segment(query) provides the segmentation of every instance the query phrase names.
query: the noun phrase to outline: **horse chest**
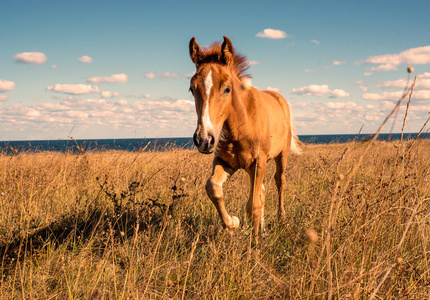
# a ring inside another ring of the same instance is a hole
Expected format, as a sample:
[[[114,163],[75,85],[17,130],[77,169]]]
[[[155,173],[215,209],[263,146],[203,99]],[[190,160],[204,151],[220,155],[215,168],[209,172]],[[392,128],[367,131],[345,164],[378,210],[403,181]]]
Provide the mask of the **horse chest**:
[[[251,151],[247,151],[246,147],[238,142],[236,143],[220,143],[220,144],[215,155],[219,157],[224,161],[230,165],[234,170],[241,169],[245,169],[249,167],[255,159],[255,158]]]

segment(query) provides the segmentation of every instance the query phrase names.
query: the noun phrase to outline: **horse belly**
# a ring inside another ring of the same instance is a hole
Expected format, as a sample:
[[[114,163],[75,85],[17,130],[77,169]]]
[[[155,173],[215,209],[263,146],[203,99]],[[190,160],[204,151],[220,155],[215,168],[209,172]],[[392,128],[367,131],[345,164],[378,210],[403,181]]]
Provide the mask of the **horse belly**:
[[[291,142],[291,129],[289,116],[284,113],[285,112],[284,108],[280,107],[278,102],[273,109],[273,113],[270,113],[269,123],[270,131],[270,149],[268,155],[269,160],[277,156],[281,152],[289,149]]]
[[[291,134],[287,134],[289,130],[289,128],[285,128],[285,131],[281,133],[277,134],[276,133],[271,135],[271,141],[270,150],[268,154],[268,159],[272,159],[279,155],[282,151],[285,151],[289,149],[291,142]]]

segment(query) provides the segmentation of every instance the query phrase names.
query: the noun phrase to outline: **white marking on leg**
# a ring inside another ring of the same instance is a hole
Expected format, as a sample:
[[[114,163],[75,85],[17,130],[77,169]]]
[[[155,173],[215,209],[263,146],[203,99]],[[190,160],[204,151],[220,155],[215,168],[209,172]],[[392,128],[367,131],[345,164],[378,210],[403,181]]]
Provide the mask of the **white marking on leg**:
[[[265,191],[265,187],[263,183],[262,186],[262,191]]]
[[[202,118],[203,120],[203,125],[206,132],[211,129],[213,128],[213,127],[210,120],[209,113],[209,100],[211,91],[213,84],[212,75],[210,70],[204,82],[205,87],[206,99],[205,104],[205,109],[204,109]]]

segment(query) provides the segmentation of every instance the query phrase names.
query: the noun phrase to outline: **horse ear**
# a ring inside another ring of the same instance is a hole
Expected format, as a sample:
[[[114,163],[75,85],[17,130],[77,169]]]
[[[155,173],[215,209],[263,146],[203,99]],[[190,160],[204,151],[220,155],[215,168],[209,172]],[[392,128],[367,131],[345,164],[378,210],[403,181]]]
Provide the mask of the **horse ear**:
[[[189,47],[190,57],[196,66],[197,68],[199,64],[200,64],[203,59],[204,55],[200,47],[196,41],[195,42],[195,37],[192,37],[192,38],[189,43]]]
[[[234,55],[234,49],[231,40],[226,36],[224,36],[224,40],[221,49],[221,61],[227,65],[231,65],[233,63]]]

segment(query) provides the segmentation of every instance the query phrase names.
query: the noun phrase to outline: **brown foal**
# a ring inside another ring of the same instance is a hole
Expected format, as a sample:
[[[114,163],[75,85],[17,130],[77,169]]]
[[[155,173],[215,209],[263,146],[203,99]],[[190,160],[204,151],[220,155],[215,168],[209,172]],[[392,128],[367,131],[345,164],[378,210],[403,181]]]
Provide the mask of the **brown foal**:
[[[258,236],[260,227],[263,223],[265,192],[263,182],[267,161],[274,158],[276,165],[275,179],[278,192],[278,218],[284,216],[284,202],[283,191],[285,184],[285,172],[289,150],[297,154],[301,152],[298,139],[296,135],[290,110],[286,100],[278,93],[271,91],[260,91],[248,85],[249,77],[245,72],[249,66],[245,57],[235,53],[232,43],[225,35],[223,43],[214,43],[209,47],[202,50],[193,37],[189,44],[190,56],[196,67],[196,72],[190,83],[190,90],[194,97],[198,119],[197,128],[194,134],[194,143],[200,152],[206,154],[214,153],[213,172],[206,185],[207,194],[215,206],[220,216],[224,228],[231,230],[239,227],[239,219],[235,216],[231,216],[227,213],[224,202],[222,185],[237,169],[244,169],[250,177],[251,184],[250,197],[246,207],[249,220],[252,224],[254,236]]]

